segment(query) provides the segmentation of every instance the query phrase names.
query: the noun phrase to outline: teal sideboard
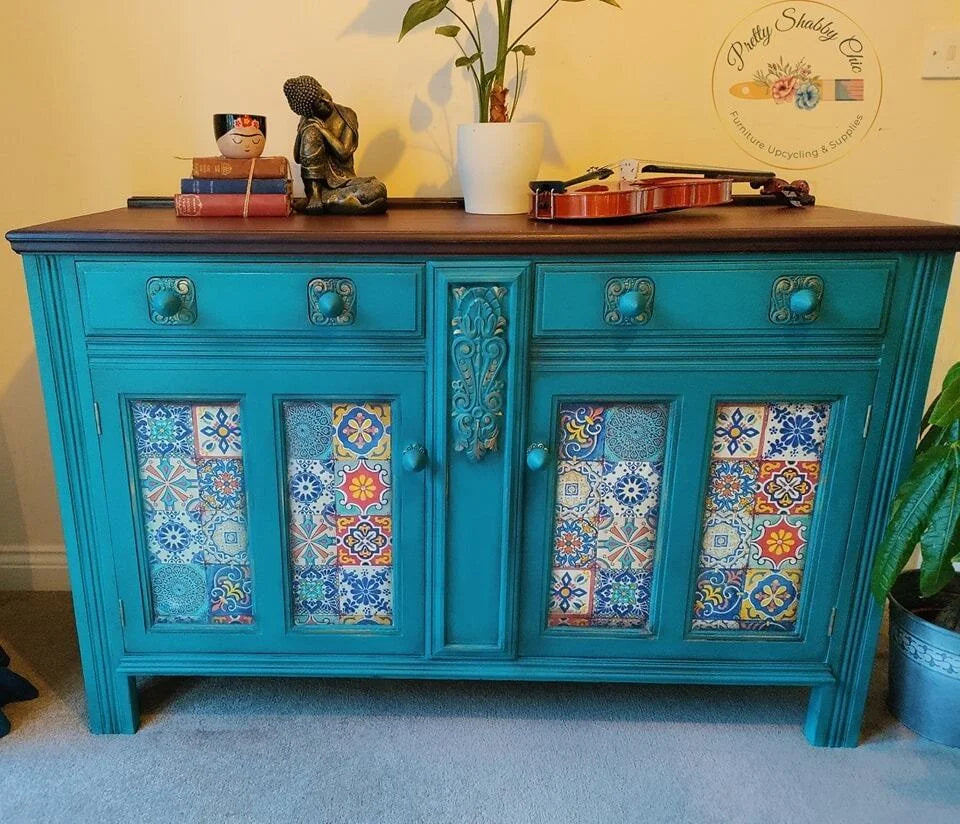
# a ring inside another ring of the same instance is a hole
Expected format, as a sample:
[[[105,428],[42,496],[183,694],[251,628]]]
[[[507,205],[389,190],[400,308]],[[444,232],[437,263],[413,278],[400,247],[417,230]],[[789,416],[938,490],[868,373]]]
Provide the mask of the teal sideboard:
[[[521,216],[475,217],[441,204],[398,204],[387,216],[184,221],[163,210],[120,210],[13,231],[6,236],[24,260],[52,442],[92,731],[132,733],[138,725],[137,675],[300,675],[797,685],[812,688],[805,734],[816,745],[851,746],[857,742],[881,612],[868,592],[869,568],[892,492],[912,453],[960,228],[820,207],[805,211],[740,205],[599,226],[533,224]]]

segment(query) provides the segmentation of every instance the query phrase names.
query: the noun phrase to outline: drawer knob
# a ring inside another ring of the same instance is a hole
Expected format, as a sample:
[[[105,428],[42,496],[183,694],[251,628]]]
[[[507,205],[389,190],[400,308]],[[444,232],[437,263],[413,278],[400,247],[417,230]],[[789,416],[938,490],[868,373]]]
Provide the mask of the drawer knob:
[[[640,313],[641,309],[645,304],[645,300],[638,290],[633,289],[625,292],[618,298],[618,309],[624,317],[630,318],[634,318]]]
[[[816,275],[788,275],[777,278],[774,282],[771,297],[769,318],[775,324],[806,324],[814,322],[818,319],[823,301],[824,285],[822,278]]]
[[[190,325],[197,321],[197,301],[196,292],[193,282],[189,277],[150,277],[146,284],[147,309],[151,322],[161,325]]]
[[[526,462],[529,469],[533,471],[540,471],[548,464],[550,456],[549,449],[546,444],[538,442],[530,445],[527,450],[526,455]]]
[[[342,296],[331,290],[326,290],[317,299],[316,305],[317,309],[324,317],[332,320],[338,318],[344,313],[346,306]]]
[[[165,288],[157,291],[150,296],[151,308],[154,313],[164,318],[170,318],[176,316],[180,311],[183,306],[183,301],[181,295],[173,288]]]
[[[655,285],[652,279],[643,277],[616,277],[606,281],[604,297],[604,322],[609,325],[619,325],[632,326],[643,325],[649,322],[652,316],[654,305]]]
[[[401,459],[404,469],[409,472],[416,473],[423,471],[427,467],[429,460],[428,453],[423,444],[417,443],[412,443],[403,450]]]
[[[806,315],[812,312],[818,307],[819,297],[813,289],[809,288],[802,288],[792,293],[789,298],[789,305],[790,311],[797,315]]]

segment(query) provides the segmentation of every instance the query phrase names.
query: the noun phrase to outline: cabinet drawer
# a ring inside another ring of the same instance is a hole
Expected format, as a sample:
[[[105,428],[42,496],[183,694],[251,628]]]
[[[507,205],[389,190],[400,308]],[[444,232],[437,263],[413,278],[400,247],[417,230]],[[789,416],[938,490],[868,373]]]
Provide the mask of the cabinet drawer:
[[[535,334],[545,336],[586,332],[628,337],[654,332],[769,333],[775,335],[846,331],[876,334],[883,329],[895,260],[839,259],[791,259],[745,260],[725,259],[680,261],[672,260],[580,265],[544,264],[537,268]],[[634,322],[620,311],[619,301],[624,292],[632,292],[635,306],[639,301],[641,316]],[[804,291],[791,305],[791,294]],[[780,288],[775,295],[775,284],[783,279]]]
[[[343,337],[412,336],[422,335],[423,267],[417,264],[227,263],[203,263],[168,259],[148,262],[84,261],[77,263],[85,331],[89,334],[199,335],[222,332],[283,332],[324,337],[330,335]],[[318,304],[326,293],[326,304]]]

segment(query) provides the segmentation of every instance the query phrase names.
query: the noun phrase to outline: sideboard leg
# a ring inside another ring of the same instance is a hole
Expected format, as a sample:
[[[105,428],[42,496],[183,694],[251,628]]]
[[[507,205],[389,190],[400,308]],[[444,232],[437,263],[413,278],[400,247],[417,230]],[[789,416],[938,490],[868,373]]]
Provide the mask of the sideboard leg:
[[[135,677],[117,674],[109,675],[100,683],[106,688],[102,691],[87,687],[88,725],[93,734],[134,734],[139,726],[139,703]]]
[[[833,718],[838,700],[840,691],[836,683],[815,687],[811,690],[804,729],[805,736],[811,745],[818,746],[831,746],[830,736]]]
[[[135,677],[120,675],[115,675],[116,686],[114,694],[114,701],[113,712],[115,728],[112,732],[127,734],[132,734],[137,731],[139,724],[139,700]]]
[[[813,746],[834,747],[856,747],[859,741],[860,723],[863,715],[864,693],[854,684],[836,683],[815,687],[811,690],[804,730],[807,739]]]

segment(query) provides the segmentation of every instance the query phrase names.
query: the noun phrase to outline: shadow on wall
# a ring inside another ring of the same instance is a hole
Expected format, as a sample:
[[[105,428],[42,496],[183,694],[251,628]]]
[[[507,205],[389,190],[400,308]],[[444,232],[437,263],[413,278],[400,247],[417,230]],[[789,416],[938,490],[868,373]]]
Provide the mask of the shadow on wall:
[[[409,125],[412,132],[422,138],[411,147],[422,154],[434,155],[441,160],[446,178],[439,182],[421,183],[416,190],[417,197],[446,197],[459,195],[459,186],[456,173],[455,158],[454,132],[449,120],[449,104],[453,95],[453,65],[446,62],[429,80],[427,86],[427,102],[418,95],[413,96],[409,117]],[[438,130],[431,129],[437,119],[442,121],[443,128]],[[437,139],[437,131],[445,138]]]
[[[362,148],[361,155],[357,160],[356,166],[357,174],[364,176],[375,176],[383,180],[387,178],[396,169],[405,150],[406,144],[399,131],[392,128],[383,131],[371,139],[361,143]]]
[[[341,36],[361,34],[379,36],[388,36],[397,37],[406,7],[403,3],[399,3],[394,0],[369,0],[366,6],[347,26],[341,33]]]
[[[445,175],[438,181],[424,181],[414,190],[417,197],[451,197],[461,195],[456,165],[456,124],[450,122],[449,107],[454,92],[453,81],[455,68],[452,54],[428,80],[425,98],[418,94],[414,95],[409,114],[409,128],[418,139],[407,146],[397,129],[389,129],[373,137],[358,160],[358,173],[364,175],[372,174],[384,178],[400,164],[404,152],[409,148],[413,153],[439,158]],[[405,8],[394,0],[369,0],[366,6],[343,30],[342,35],[360,35],[389,38],[395,43]],[[545,124],[544,162],[562,166],[563,158],[548,121],[537,113],[523,114],[521,109],[517,121],[539,121]],[[480,9],[480,27],[486,43],[495,43],[495,21],[487,6]],[[472,92],[472,117],[476,117],[477,100]]]
[[[55,485],[37,361],[32,349],[30,354],[12,376],[0,401],[0,546],[53,545],[63,543],[55,490]],[[29,520],[33,533],[28,526],[27,512],[31,513]]]

